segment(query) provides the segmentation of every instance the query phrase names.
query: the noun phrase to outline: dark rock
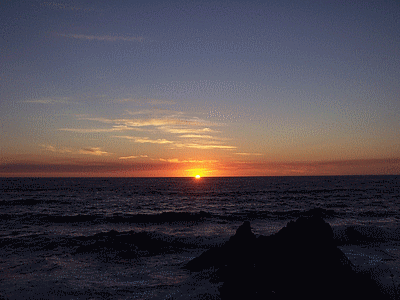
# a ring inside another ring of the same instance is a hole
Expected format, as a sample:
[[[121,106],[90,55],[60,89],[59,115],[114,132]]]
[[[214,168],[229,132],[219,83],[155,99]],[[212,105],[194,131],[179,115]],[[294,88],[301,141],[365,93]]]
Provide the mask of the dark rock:
[[[240,242],[244,242],[252,240],[254,240],[255,236],[252,232],[251,229],[250,223],[249,221],[245,221],[237,230],[235,235],[232,238],[232,240],[236,240]]]
[[[273,235],[255,237],[251,230],[249,222],[244,222],[237,231],[224,245],[210,249],[186,264],[185,268],[192,271],[198,271],[214,267],[216,271],[216,279],[223,283],[220,292],[222,299],[292,299],[296,298],[315,299],[353,299],[357,298],[380,299],[385,299],[385,295],[381,294],[375,282],[369,277],[355,272],[351,263],[334,243],[332,227],[319,216],[311,213],[307,216],[303,216],[289,223],[277,233]]]
[[[250,222],[245,221],[237,230],[235,235],[230,238],[225,244],[220,247],[214,247],[203,253],[199,257],[189,261],[186,265],[186,269],[193,271],[200,271],[211,267],[218,268],[232,264],[242,264],[248,261],[251,256],[251,254],[254,250],[256,239],[255,235],[251,232]]]
[[[300,243],[309,245],[309,247],[313,246],[318,247],[329,247],[334,245],[333,235],[333,231],[329,224],[325,222],[322,218],[314,215],[309,216],[311,217],[300,217],[295,221],[291,221],[274,236],[283,243],[297,244]]]

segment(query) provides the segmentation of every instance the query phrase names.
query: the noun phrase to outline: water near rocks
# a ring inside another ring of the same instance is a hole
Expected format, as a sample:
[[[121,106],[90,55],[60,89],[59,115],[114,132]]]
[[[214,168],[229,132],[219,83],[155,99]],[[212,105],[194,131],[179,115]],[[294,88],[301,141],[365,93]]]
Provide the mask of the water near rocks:
[[[244,221],[249,221],[256,236],[276,233],[290,221],[295,220],[311,208],[321,208],[320,212],[333,229],[335,241],[350,260],[360,268],[374,268],[376,278],[389,292],[393,283],[400,284],[398,276],[400,267],[400,176],[334,176],[330,177],[256,177],[234,178],[203,178],[199,180],[188,178],[0,178],[0,298],[9,299],[29,298],[38,299],[185,299],[201,295],[217,299],[219,284],[208,281],[207,270],[197,273],[192,273],[180,267],[211,247],[225,243]]]

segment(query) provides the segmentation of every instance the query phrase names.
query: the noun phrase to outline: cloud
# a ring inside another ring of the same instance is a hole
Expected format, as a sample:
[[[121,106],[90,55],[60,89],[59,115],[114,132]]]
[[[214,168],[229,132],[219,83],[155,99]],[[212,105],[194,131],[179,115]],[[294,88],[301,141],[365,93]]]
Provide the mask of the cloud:
[[[51,104],[64,103],[68,103],[68,101],[60,99],[44,98],[40,99],[35,99],[23,101],[26,103],[30,103],[45,104]]]
[[[173,159],[164,159],[160,158],[159,160],[165,162],[174,163],[178,163],[179,161],[177,158]]]
[[[53,152],[57,152],[57,150],[54,146],[48,145],[41,145],[45,150]]]
[[[209,132],[218,132],[214,130],[209,128],[194,129],[188,128],[179,128],[161,127],[157,127],[161,130],[169,133],[182,134],[188,134],[192,133],[195,134]]]
[[[27,176],[32,177],[43,176],[50,177],[57,176],[80,177],[84,176],[93,177],[116,176],[120,177],[125,176],[152,176],[153,173],[158,170],[163,171],[159,174],[168,174],[170,164],[161,162],[153,163],[127,163],[126,161],[110,162],[95,162],[88,164],[87,160],[83,161],[59,162],[50,163],[36,162],[26,162],[3,164],[0,163],[0,176]]]
[[[146,137],[144,138],[134,138],[135,142],[141,143],[145,143],[160,144],[169,144],[174,142],[164,139],[150,140],[150,139]]]
[[[124,159],[122,160],[129,159],[135,159],[139,157],[140,156],[127,156],[125,157],[119,157],[119,159]]]
[[[44,148],[44,150],[56,153],[62,153],[81,154],[86,154],[99,156],[104,155],[106,155],[111,154],[105,151],[101,151],[101,149],[97,147],[85,148],[79,150],[75,150],[68,148],[58,148],[51,145],[39,145]]]
[[[171,141],[164,139],[160,139],[154,140],[150,139],[147,137],[142,137],[144,138],[139,137],[125,136],[116,136],[114,137],[127,139],[132,140],[133,140],[138,143],[143,143],[160,144],[171,144],[175,142]]]
[[[68,148],[57,148],[51,145],[42,144],[41,146],[40,144],[40,146],[45,149],[44,150],[56,153],[71,153],[74,151]]]
[[[235,146],[217,145],[206,145],[194,144],[190,144],[185,146],[189,148],[206,149],[223,149],[228,150],[234,149],[238,148]]]
[[[141,129],[137,128],[130,127],[126,126],[115,126],[112,128],[104,129],[95,129],[97,128],[91,129],[82,129],[66,128],[62,128],[57,130],[64,131],[81,133],[87,133],[106,132],[112,132],[127,131],[131,130],[136,131],[142,131]]]
[[[76,34],[59,34],[59,35],[64,37],[77,39],[88,40],[105,41],[109,42],[122,41],[134,42],[139,41],[139,42],[143,40],[143,37],[133,37],[113,36],[107,36],[109,35],[101,36],[90,35]]]
[[[83,118],[87,120],[96,121],[104,123],[111,123],[133,127],[157,126],[174,125],[201,125],[205,121],[193,120],[184,120],[173,118],[163,118],[141,119],[114,119],[114,120],[103,118]]]
[[[172,158],[166,159],[160,158],[159,160],[163,162],[176,163],[215,163],[219,161],[217,160],[180,160],[177,158]]]
[[[145,115],[154,114],[155,112],[155,110],[149,109],[144,110],[133,111],[127,110],[126,112],[130,115]],[[163,111],[169,111],[167,110],[162,110]],[[157,111],[161,111],[161,110],[157,110]]]
[[[400,159],[396,158],[391,159],[369,159],[349,160],[327,161],[305,161],[283,162],[232,162],[225,166],[225,170],[230,169],[233,173],[236,170],[242,170],[246,174],[251,174],[259,176],[276,176],[319,175],[361,175],[396,174],[400,174]]]
[[[400,158],[393,158],[391,159],[380,159],[329,161],[313,162],[274,162],[254,163],[256,162],[241,164],[235,163],[219,164],[215,170],[219,176],[272,176],[295,175],[381,175],[400,174]],[[173,169],[170,162],[156,161],[149,163],[120,161],[116,162],[94,161],[89,163],[87,159],[78,161],[70,160],[64,162],[44,163],[42,160],[38,161],[28,161],[8,163],[0,163],[0,176],[4,177],[17,176],[100,176],[126,176],[130,177],[135,176],[170,176]],[[188,170],[192,174],[203,169],[196,168]],[[214,171],[208,168],[200,173],[202,173]],[[183,173],[172,173],[180,176]]]
[[[236,155],[249,156],[260,156],[263,154],[259,153],[245,153],[241,152],[243,153],[235,153]]]
[[[112,132],[132,130],[141,131],[147,131],[150,129],[140,129],[144,127],[155,127],[155,129],[164,132],[174,134],[183,134],[178,137],[185,139],[199,139],[195,142],[189,143],[178,142],[163,138],[153,139],[148,137],[126,136],[113,136],[116,137],[132,140],[137,143],[164,144],[168,144],[172,146],[172,148],[180,148],[184,147],[188,148],[205,149],[222,149],[229,150],[236,149],[236,146],[222,145],[217,140],[225,140],[227,138],[217,137],[204,133],[218,132],[208,127],[198,128],[186,128],[190,126],[195,126],[204,125],[202,120],[195,119],[189,120],[185,120],[174,118],[161,118],[139,119],[119,119],[97,118],[91,118],[83,117],[82,119],[94,121],[109,124],[114,124],[113,128],[107,129],[83,129],[63,128],[58,130],[83,133],[104,132]],[[199,141],[201,140],[209,140],[205,144]]]
[[[203,135],[189,134],[185,134],[187,135],[182,135],[178,137],[185,138],[198,138],[213,139],[219,139],[219,138],[208,135]]]
[[[79,150],[78,153],[81,154],[93,155],[97,156],[101,156],[111,154],[105,151],[100,151],[102,150],[98,147],[93,147],[91,148],[84,148]]]
[[[175,118],[176,116],[183,115],[184,113],[179,111],[164,109],[156,108],[152,108],[150,109],[141,110],[133,111],[127,110],[126,112],[131,115],[169,115],[168,118]]]
[[[203,150],[215,149],[219,149],[232,150],[237,148],[236,146],[220,145],[201,144],[193,143],[185,143],[187,144],[181,143],[175,143],[174,145],[180,148],[184,147],[188,148],[205,149]]]
[[[149,99],[143,98],[145,99],[131,98],[126,98],[118,100],[121,102],[129,102],[146,103],[152,105],[175,105],[176,103],[177,102],[169,100],[153,99]]]
[[[135,155],[137,156],[131,155],[133,156],[119,157],[119,159],[124,159],[122,160],[129,159],[135,159],[140,157],[141,158],[146,158],[149,156],[145,155]]]
[[[93,118],[81,117],[80,119],[92,121],[95,121],[103,123],[113,123],[114,121],[110,119],[104,118]]]
[[[183,120],[174,118],[167,118],[159,119],[155,118],[157,119],[137,119],[131,120],[123,119],[115,120],[115,122],[129,126],[135,127],[152,126],[174,125],[198,125],[202,123],[198,121],[187,120]]]
[[[60,129],[66,131],[71,131],[84,133],[89,132],[106,132],[130,130],[147,131],[153,134],[161,133],[178,134],[177,138],[184,139],[192,139],[190,143],[186,141],[175,141],[165,137],[158,138],[131,136],[126,136],[122,135],[113,137],[128,139],[137,143],[162,144],[169,145],[169,149],[186,148],[191,148],[207,150],[217,149],[224,150],[233,150],[237,148],[236,146],[224,145],[221,141],[229,140],[227,138],[210,135],[209,133],[220,132],[208,127],[214,125],[209,122],[202,120],[198,118],[184,119],[172,117],[156,118],[113,119],[103,118],[94,118],[82,117],[81,119],[99,122],[113,125],[113,128],[107,129]],[[133,114],[140,114],[150,112],[147,110],[140,110]]]
[[[187,120],[173,117],[163,118],[151,118],[119,119],[96,118],[81,117],[81,119],[99,122],[109,124],[115,124],[113,129],[101,129],[97,130],[91,129],[90,130],[86,129],[75,130],[71,129],[61,129],[66,131],[87,132],[105,132],[129,130],[135,130],[130,128],[136,128],[155,127],[155,129],[164,132],[174,134],[188,134],[180,137],[187,138],[217,139],[222,140],[225,138],[214,137],[209,135],[204,135],[204,133],[219,132],[208,127],[200,128],[192,128],[197,126],[212,125],[208,122],[200,119],[193,119]],[[150,131],[146,128],[141,130],[137,129],[137,131]],[[138,114],[143,112],[141,110]]]
[[[143,137],[123,136],[115,136],[113,137],[128,139],[138,143],[164,144],[170,144],[174,146],[172,147],[183,148],[188,148],[205,149],[203,150],[210,149],[219,149],[232,150],[237,148],[236,146],[232,146],[215,144],[209,144],[187,143],[179,143],[172,141],[164,139],[158,139],[154,140],[147,137]]]
[[[176,104],[176,102],[168,100],[151,99],[148,99],[147,102],[148,104],[155,105],[172,105]]]

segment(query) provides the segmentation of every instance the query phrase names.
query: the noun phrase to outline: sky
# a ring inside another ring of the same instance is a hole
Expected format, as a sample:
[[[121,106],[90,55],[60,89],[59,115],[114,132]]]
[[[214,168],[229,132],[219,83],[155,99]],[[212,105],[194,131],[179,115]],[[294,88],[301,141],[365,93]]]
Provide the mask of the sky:
[[[0,177],[30,176],[35,177],[126,177],[249,176],[400,174],[400,1],[273,1],[61,1],[6,1],[0,5]]]

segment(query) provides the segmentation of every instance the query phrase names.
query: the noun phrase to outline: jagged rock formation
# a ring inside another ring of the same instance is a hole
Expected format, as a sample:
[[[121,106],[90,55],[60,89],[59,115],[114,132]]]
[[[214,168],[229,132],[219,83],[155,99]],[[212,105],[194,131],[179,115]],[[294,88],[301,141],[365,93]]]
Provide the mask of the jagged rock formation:
[[[223,282],[220,294],[222,299],[363,299],[385,299],[375,282],[367,275],[359,274],[353,271],[351,262],[347,258],[335,244],[332,229],[329,224],[324,221],[320,215],[311,212],[289,223],[275,235],[256,237],[251,231],[250,222],[244,222],[237,230],[236,234],[229,239],[224,245],[210,249],[186,264],[185,268],[191,271],[199,271],[210,268],[214,268],[217,281]]]

